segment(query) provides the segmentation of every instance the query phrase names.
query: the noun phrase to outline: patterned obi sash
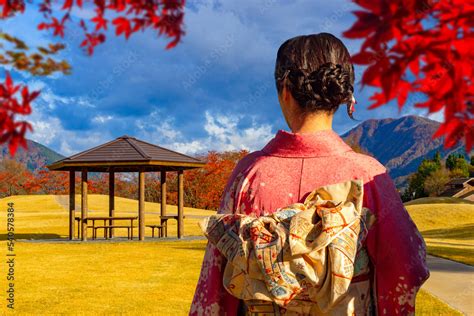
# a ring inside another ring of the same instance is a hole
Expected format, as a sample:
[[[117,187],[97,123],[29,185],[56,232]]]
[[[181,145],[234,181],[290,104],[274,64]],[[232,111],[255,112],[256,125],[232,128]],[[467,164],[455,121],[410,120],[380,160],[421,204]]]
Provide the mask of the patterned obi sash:
[[[320,187],[309,194],[303,203],[296,203],[280,209],[271,215],[256,217],[239,214],[219,214],[208,217],[199,223],[208,240],[217,247],[227,259],[223,282],[227,292],[244,301],[248,315],[277,315],[281,314],[304,315],[366,315],[372,313],[371,287],[369,277],[369,258],[363,245],[368,229],[374,223],[375,218],[368,208],[362,207],[363,195],[363,180],[350,180],[345,182]]]

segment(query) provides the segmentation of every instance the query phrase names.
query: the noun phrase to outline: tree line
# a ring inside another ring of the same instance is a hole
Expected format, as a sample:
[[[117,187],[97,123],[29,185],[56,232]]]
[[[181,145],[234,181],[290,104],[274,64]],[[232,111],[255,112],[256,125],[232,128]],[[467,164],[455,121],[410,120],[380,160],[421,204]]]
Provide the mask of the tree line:
[[[416,172],[412,173],[408,179],[408,186],[402,195],[402,200],[407,201],[423,197],[434,196],[439,196],[445,189],[448,182],[452,179],[470,177],[474,176],[474,155],[470,157],[469,162],[462,153],[453,153],[447,156],[444,163],[438,150],[432,158],[426,158],[422,160]]]

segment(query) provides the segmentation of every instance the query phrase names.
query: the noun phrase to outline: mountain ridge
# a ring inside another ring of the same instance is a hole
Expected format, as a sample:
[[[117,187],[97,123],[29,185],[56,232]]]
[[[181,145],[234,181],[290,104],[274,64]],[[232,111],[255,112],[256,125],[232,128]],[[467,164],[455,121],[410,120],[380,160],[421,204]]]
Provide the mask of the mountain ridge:
[[[64,156],[51,149],[44,145],[33,140],[27,139],[27,145],[28,149],[25,150],[23,147],[19,147],[15,155],[14,159],[25,164],[30,171],[33,171],[37,169],[43,168],[47,165],[52,163],[57,160],[64,158]],[[7,158],[12,159],[8,149],[8,144],[0,144],[0,158],[3,159]]]
[[[341,135],[346,142],[359,145],[361,149],[369,153],[382,163],[388,170],[398,188],[407,186],[407,178],[410,173],[415,172],[423,159],[433,157],[438,150],[443,160],[451,153],[462,153],[467,159],[468,157],[463,141],[458,142],[458,144],[452,148],[448,149],[443,149],[444,137],[441,137],[433,139],[432,136],[441,123],[422,116],[409,115],[398,118],[374,119],[369,119],[363,122]]]

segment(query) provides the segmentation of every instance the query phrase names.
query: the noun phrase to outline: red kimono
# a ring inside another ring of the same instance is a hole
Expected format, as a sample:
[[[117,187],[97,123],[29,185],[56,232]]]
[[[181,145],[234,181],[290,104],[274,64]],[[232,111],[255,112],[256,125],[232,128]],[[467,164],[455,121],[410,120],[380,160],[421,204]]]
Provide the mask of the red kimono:
[[[236,213],[249,214],[257,216],[270,214],[278,209],[293,203],[304,201],[307,195],[317,187],[353,179],[362,179],[364,184],[364,193],[363,206],[368,208],[376,215],[376,223],[370,229],[364,242],[370,259],[372,280],[374,285],[375,305],[378,315],[405,315],[414,313],[416,292],[430,275],[426,263],[426,247],[423,239],[404,206],[394,184],[385,167],[372,157],[354,152],[334,130],[323,130],[312,133],[292,133],[279,130],[275,137],[261,150],[250,153],[237,164],[226,186],[218,213]],[[208,243],[202,265],[201,272],[190,311],[190,315],[237,315],[239,300],[228,293],[222,285],[223,273],[226,260],[212,244]]]

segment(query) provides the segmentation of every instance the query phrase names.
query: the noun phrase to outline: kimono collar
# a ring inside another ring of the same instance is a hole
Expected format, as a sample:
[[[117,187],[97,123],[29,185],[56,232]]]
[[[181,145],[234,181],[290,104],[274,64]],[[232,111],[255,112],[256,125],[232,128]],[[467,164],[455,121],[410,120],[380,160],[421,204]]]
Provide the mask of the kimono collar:
[[[262,151],[272,156],[287,157],[314,157],[331,156],[341,154],[345,152],[352,151],[351,147],[345,143],[343,139],[332,129],[325,130],[321,130],[310,133],[294,133],[283,130],[279,130],[274,138],[268,142]]]

